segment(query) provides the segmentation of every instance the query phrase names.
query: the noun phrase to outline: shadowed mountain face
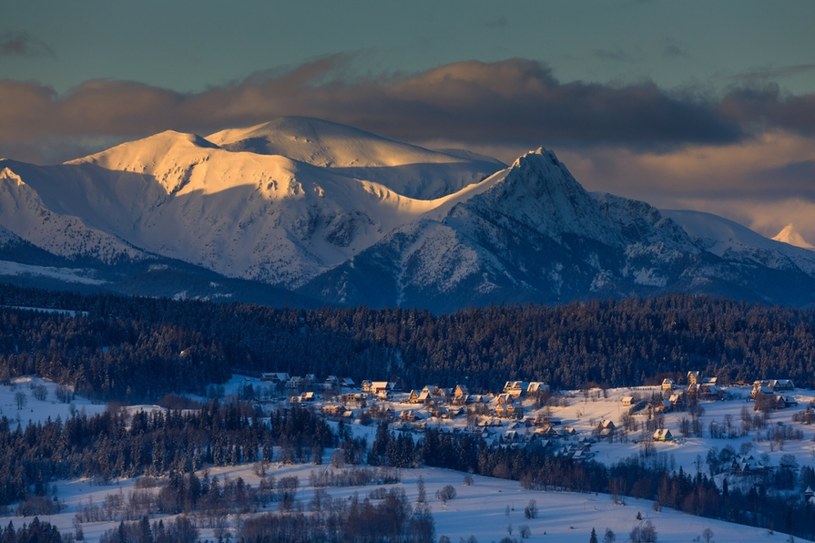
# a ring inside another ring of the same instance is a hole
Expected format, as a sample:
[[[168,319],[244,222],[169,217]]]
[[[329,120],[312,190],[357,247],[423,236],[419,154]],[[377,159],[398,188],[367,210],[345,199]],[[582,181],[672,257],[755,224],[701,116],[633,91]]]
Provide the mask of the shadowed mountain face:
[[[811,305],[815,299],[815,253],[773,241],[719,217],[693,212],[660,212],[646,203],[585,191],[552,152],[541,149],[526,154],[510,166],[462,153],[441,153],[393,141],[351,128],[312,119],[291,118],[244,129],[226,130],[207,137],[168,131],[57,166],[41,167],[8,160],[0,161],[0,260],[0,278],[28,284],[38,280],[124,292],[228,299],[239,291],[241,299],[252,299],[255,286],[258,301],[424,307],[438,312],[494,303],[557,302],[598,297],[659,294],[669,292],[715,294],[776,303]]]

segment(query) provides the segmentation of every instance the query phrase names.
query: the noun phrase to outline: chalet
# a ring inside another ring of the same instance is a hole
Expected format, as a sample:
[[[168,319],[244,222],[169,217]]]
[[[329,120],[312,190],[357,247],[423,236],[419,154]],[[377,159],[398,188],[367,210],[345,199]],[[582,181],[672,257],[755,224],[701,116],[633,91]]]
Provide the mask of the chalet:
[[[286,383],[286,388],[291,389],[299,389],[305,385],[305,381],[303,377],[299,376],[292,376]]]
[[[496,398],[496,403],[499,405],[511,404],[514,400],[514,398],[511,394],[507,393],[501,393],[503,394],[499,394]]]
[[[664,412],[668,412],[672,410],[673,404],[668,400],[662,399],[664,400],[658,400],[654,407],[654,410],[659,413]]]
[[[621,404],[624,406],[633,406],[636,402],[636,400],[634,396],[623,396],[621,399]]]
[[[715,384],[715,377],[713,382],[704,382],[699,386],[698,393],[701,398],[707,400],[721,400],[723,397],[723,393],[722,389]]]
[[[546,426],[538,427],[533,431],[534,435],[547,438],[557,438],[559,435],[556,429],[551,426],[547,425]]]
[[[511,395],[516,398],[521,397],[527,389],[526,383],[522,381],[507,381],[504,387],[503,392]]]
[[[329,390],[338,389],[340,382],[338,377],[334,375],[330,375],[323,381],[323,389]]]
[[[359,408],[367,407],[367,400],[365,394],[357,393],[348,393],[342,395],[342,400],[348,407],[348,405]]]
[[[768,471],[768,468],[761,462],[757,460],[751,455],[744,457],[738,457],[733,460],[731,464],[731,474],[743,476],[758,474]]]
[[[586,445],[579,447],[573,452],[572,457],[575,460],[588,460],[592,458],[593,454],[590,449],[590,445]]]
[[[771,395],[774,393],[771,380],[755,380],[753,384],[751,392],[751,398],[755,400],[757,396],[762,395]]]
[[[614,422],[610,420],[604,420],[598,425],[598,429],[597,436],[603,438],[612,438],[615,432],[616,428]]]
[[[340,380],[340,385],[341,387],[350,388],[355,388],[356,386],[354,380],[348,377],[345,377]]]
[[[511,402],[509,403],[500,403],[496,405],[493,411],[494,415],[498,417],[507,418],[518,418],[522,417],[523,411],[522,407],[518,406]]]
[[[675,388],[675,384],[673,380],[669,378],[664,378],[661,385],[661,390],[665,392],[671,392]]]
[[[309,402],[313,402],[315,399],[315,393],[311,391],[305,391],[307,392],[303,392],[297,397],[297,401],[300,403]]]
[[[673,409],[681,409],[685,407],[686,403],[686,395],[684,390],[679,390],[670,395],[669,401]]]
[[[449,410],[444,406],[433,406],[429,409],[431,416],[438,418],[447,419],[451,418]]]
[[[653,441],[667,442],[673,440],[673,436],[669,429],[664,428],[660,428],[655,431],[653,435]]]
[[[345,406],[338,404],[328,404],[321,407],[321,411],[324,415],[333,417],[337,417],[342,416],[345,410]]]
[[[789,391],[794,390],[795,386],[792,380],[788,379],[775,379],[772,383],[773,390],[778,391]]]
[[[753,399],[760,393],[767,394],[794,390],[795,387],[793,382],[789,379],[770,379],[766,380],[758,380],[754,381],[751,396]]]
[[[687,373],[688,383],[689,387],[696,385],[701,384],[701,376],[699,371],[690,371]]]
[[[288,373],[282,372],[262,372],[261,375],[261,380],[275,384],[283,384],[288,383],[291,377]]]
[[[458,405],[462,405],[466,403],[469,396],[469,392],[467,386],[458,384],[454,389],[452,395],[452,402]]]
[[[527,394],[531,396],[540,394],[544,392],[548,392],[550,388],[548,384],[540,382],[533,381],[528,383],[527,390]]]

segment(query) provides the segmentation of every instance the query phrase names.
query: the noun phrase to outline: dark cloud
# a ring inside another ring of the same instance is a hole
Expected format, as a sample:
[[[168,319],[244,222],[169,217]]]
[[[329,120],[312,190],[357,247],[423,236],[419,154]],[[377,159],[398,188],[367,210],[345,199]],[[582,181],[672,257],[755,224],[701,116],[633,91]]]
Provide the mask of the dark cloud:
[[[791,194],[815,202],[815,160],[802,160],[756,171],[751,175],[751,179],[760,183],[765,189],[765,195],[767,199],[787,197]]]
[[[799,96],[782,94],[777,84],[769,84],[761,87],[754,86],[737,88],[729,92],[721,102],[719,109],[725,117],[744,126],[753,131],[757,131],[778,128],[788,130],[807,136],[815,136],[815,95],[809,95]]]
[[[48,57],[53,58],[56,56],[52,48],[44,42],[24,32],[2,32],[0,35],[0,57]]]
[[[253,124],[284,115],[302,115],[323,118],[364,128],[395,138],[417,141],[441,139],[469,144],[516,144],[560,147],[613,146],[662,151],[693,144],[723,144],[741,141],[768,127],[810,133],[815,125],[815,96],[783,97],[770,89],[734,89],[721,100],[669,93],[648,82],[619,86],[580,82],[562,83],[541,63],[520,59],[491,63],[461,61],[416,74],[356,79],[345,78],[348,57],[338,54],[283,72],[259,73],[239,82],[187,95],[138,83],[122,81],[91,81],[60,97],[49,86],[0,80],[0,154],[9,154],[10,146],[30,145],[31,153],[20,159],[35,159],[37,146],[48,138],[53,155],[54,138],[132,138],[169,128],[205,134],[218,129]]]

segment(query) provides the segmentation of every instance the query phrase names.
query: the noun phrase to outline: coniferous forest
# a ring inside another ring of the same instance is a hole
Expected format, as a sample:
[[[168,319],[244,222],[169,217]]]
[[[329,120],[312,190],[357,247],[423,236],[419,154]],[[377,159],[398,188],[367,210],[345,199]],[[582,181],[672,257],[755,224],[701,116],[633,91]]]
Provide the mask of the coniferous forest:
[[[529,306],[476,309],[441,315],[409,309],[327,308],[315,310],[283,309],[260,306],[57,293],[2,286],[0,296],[0,379],[33,373],[76,388],[76,392],[101,400],[154,401],[169,392],[202,392],[206,384],[224,382],[232,372],[284,371],[293,374],[340,375],[356,379],[394,379],[407,388],[433,383],[448,387],[465,380],[472,390],[495,390],[507,379],[544,381],[556,389],[572,389],[595,385],[610,387],[648,384],[664,377],[680,378],[692,369],[717,376],[723,384],[779,377],[792,379],[800,386],[815,386],[815,311],[773,307],[702,297],[670,296],[658,298],[579,302],[557,307]],[[81,312],[77,316],[12,309],[17,306],[67,309]]]
[[[784,376],[803,386],[815,386],[815,312],[698,297],[673,296],[651,299],[575,303],[558,307],[531,306],[478,309],[445,315],[402,309],[385,310],[331,308],[307,310],[169,300],[90,296],[0,287],[0,381],[27,374],[41,375],[98,400],[153,401],[169,393],[202,392],[209,384],[223,382],[234,372],[278,371],[399,380],[407,387],[433,382],[448,386],[465,380],[471,388],[497,389],[507,379],[541,380],[559,388],[638,385],[699,370],[727,382]],[[670,473],[636,461],[609,466],[554,456],[536,448],[516,449],[487,444],[481,437],[427,431],[420,439],[392,434],[383,423],[370,446],[342,428],[334,430],[308,409],[292,408],[263,414],[250,402],[233,399],[221,404],[216,399],[193,410],[129,414],[114,406],[93,418],[82,414],[25,427],[0,418],[0,507],[15,504],[33,514],[48,514],[55,505],[47,498],[51,481],[68,478],[160,477],[166,486],[152,498],[130,502],[126,519],[109,540],[142,530],[146,541],[160,541],[170,531],[189,532],[184,522],[170,526],[148,525],[148,515],[210,510],[227,515],[233,506],[254,512],[273,500],[285,504],[298,482],[269,479],[266,487],[250,488],[241,481],[198,480],[195,472],[213,466],[258,462],[275,457],[284,462],[320,462],[324,448],[338,447],[343,465],[368,464],[372,470],[428,465],[520,480],[526,487],[600,492],[641,497],[688,512],[812,536],[805,506],[762,493],[720,489],[703,474]],[[432,519],[394,494],[391,500],[403,514],[393,527],[392,540],[432,539]],[[294,515],[285,524],[246,524],[243,540],[266,541],[319,535],[320,523],[299,526]],[[357,508],[325,510],[326,526],[345,522],[344,533],[356,533],[355,514],[371,504],[359,503]],[[31,530],[48,531],[51,527],[34,522],[23,528],[6,527],[2,540],[23,540]],[[365,472],[371,481],[393,479],[392,473]],[[338,473],[326,474],[327,479],[362,476]],[[102,510],[84,511],[89,520],[103,514]],[[800,476],[815,485],[811,469]],[[30,308],[71,310],[70,314]]]

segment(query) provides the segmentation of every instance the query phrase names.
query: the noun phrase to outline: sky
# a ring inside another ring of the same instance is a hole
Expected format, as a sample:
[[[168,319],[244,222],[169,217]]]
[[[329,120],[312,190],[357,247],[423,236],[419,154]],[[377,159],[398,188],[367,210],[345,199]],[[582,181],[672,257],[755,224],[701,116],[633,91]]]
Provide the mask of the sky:
[[[194,0],[125,0],[0,0],[0,156],[38,163],[59,162],[166,129],[206,134],[228,127],[247,126],[285,115],[306,115],[348,124],[396,139],[437,147],[460,147],[492,155],[508,162],[532,147],[551,147],[587,189],[640,199],[663,208],[691,208],[721,214],[771,236],[790,222],[812,243],[815,237],[815,3],[809,0],[762,1],[584,0],[485,1],[479,0],[347,1]]]

